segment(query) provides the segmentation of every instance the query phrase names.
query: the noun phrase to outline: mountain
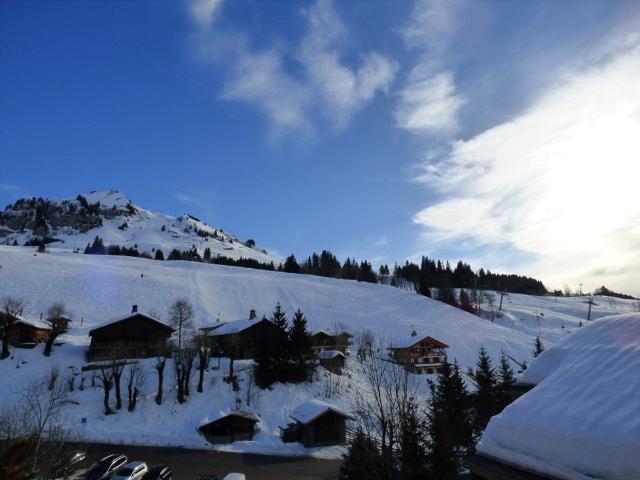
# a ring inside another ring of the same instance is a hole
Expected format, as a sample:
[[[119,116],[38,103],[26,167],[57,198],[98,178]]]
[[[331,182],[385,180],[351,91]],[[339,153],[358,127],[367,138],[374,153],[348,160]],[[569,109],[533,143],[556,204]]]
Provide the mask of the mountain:
[[[11,245],[35,245],[43,242],[52,247],[71,251],[82,250],[98,236],[102,239],[105,245],[117,245],[152,254],[160,248],[166,257],[173,248],[182,251],[196,249],[201,256],[206,248],[210,249],[212,256],[226,256],[234,259],[249,258],[264,263],[274,262],[277,266],[279,260],[263,249],[256,246],[253,240],[242,241],[222,229],[211,226],[188,214],[176,217],[145,209],[135,204],[122,193],[114,191],[96,192],[65,199],[34,198],[17,200],[0,213],[0,244]]]

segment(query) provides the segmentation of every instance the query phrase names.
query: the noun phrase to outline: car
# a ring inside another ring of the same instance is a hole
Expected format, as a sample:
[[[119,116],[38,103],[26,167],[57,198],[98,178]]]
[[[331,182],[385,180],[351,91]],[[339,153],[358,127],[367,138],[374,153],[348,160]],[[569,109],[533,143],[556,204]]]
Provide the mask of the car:
[[[113,474],[120,468],[127,463],[128,458],[124,455],[118,454],[111,454],[98,461],[85,472],[81,478],[84,480],[105,480],[110,479]]]
[[[87,458],[86,452],[75,450],[76,451],[65,452],[52,462],[50,471],[52,476],[55,478],[65,478],[72,474],[72,472],[77,471],[81,466],[81,465]]]
[[[170,468],[166,465],[157,465],[152,468],[148,470],[148,472],[141,478],[144,480],[174,480],[173,473]]]
[[[219,480],[219,477],[216,475],[207,475],[203,476],[199,476],[197,480]]]
[[[228,474],[222,479],[225,480],[246,480],[246,478],[244,474],[242,473],[237,473],[233,472]]]
[[[131,462],[120,468],[112,478],[112,480],[142,480],[143,476],[148,472],[148,468],[146,463],[137,461],[138,462]]]

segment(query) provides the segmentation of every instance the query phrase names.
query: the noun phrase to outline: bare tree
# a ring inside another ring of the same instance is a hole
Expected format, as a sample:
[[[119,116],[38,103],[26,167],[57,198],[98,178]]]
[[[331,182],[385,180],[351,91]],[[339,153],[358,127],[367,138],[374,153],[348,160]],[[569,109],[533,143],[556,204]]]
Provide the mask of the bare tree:
[[[113,375],[111,365],[107,362],[102,362],[99,364],[98,373],[99,371],[98,377],[104,394],[103,398],[104,410],[104,414],[108,415],[116,413],[111,409],[110,404],[110,392],[113,386]]]
[[[22,299],[14,297],[4,297],[2,300],[2,311],[0,314],[0,334],[2,338],[2,352],[0,355],[0,360],[9,357],[10,353],[8,340],[9,330],[13,324],[17,321],[19,315],[21,315],[24,306],[24,302]]]
[[[121,378],[127,363],[125,359],[119,358],[119,354],[115,353],[114,352],[113,359],[111,362],[111,370],[113,381],[115,388],[116,405],[116,409],[119,410],[122,408],[121,385]]]
[[[178,350],[182,350],[182,341],[185,333],[192,328],[193,324],[192,320],[193,314],[193,309],[189,301],[185,298],[178,298],[170,308],[169,313],[169,317],[172,325],[177,329],[178,343]]]
[[[61,335],[68,331],[70,320],[64,304],[60,302],[55,302],[48,310],[45,322],[49,325],[50,330],[48,338],[45,344],[45,347],[43,352],[44,356],[50,356],[55,340]]]
[[[62,434],[56,430],[59,426],[57,421],[62,409],[68,405],[75,403],[70,396],[64,384],[57,382],[52,390],[47,389],[41,380],[36,379],[30,382],[22,392],[21,401],[29,413],[30,428],[36,438],[31,473],[35,475],[37,468],[38,459],[41,454],[40,450],[45,432],[48,428],[47,435],[49,441]]]
[[[491,309],[491,321],[494,322],[495,320],[495,307],[494,309],[496,299],[494,294],[490,293],[484,293],[484,297],[487,301],[488,302]]]
[[[371,330],[365,329],[359,332],[356,336],[355,342],[358,359],[363,362],[368,358],[372,356],[374,351],[375,339],[374,333]]]
[[[194,345],[190,345],[175,352],[174,357],[174,363],[176,379],[177,393],[177,402],[183,404],[189,394],[189,386],[193,364],[196,354],[196,349]]]
[[[164,371],[166,364],[167,359],[165,355],[157,357],[155,362],[154,367],[157,372],[158,378],[158,387],[155,399],[157,405],[162,405],[163,389]]]
[[[137,404],[137,401],[145,382],[146,377],[143,368],[137,361],[129,367],[127,388],[128,390],[128,411],[133,412]]]
[[[566,297],[570,297],[574,294],[573,293],[569,285],[565,284],[563,287],[563,292]]]
[[[203,390],[204,372],[208,367],[210,355],[210,349],[208,345],[208,338],[204,335],[196,335],[195,340],[198,357],[198,364],[199,378],[197,390],[201,394]]]

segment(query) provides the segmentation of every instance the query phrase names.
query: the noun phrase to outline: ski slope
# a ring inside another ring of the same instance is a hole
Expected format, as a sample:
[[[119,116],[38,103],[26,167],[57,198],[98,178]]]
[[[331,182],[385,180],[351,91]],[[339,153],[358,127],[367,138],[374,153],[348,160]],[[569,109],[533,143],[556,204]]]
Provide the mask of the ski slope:
[[[179,297],[187,297],[194,306],[196,326],[204,326],[217,320],[228,321],[247,318],[250,309],[255,309],[259,317],[270,314],[278,300],[290,317],[298,307],[304,312],[312,330],[331,329],[340,323],[356,335],[364,329],[372,330],[383,346],[408,335],[415,329],[419,335],[429,335],[450,345],[447,356],[458,361],[463,368],[474,366],[481,344],[496,361],[502,349],[518,361],[530,361],[538,323],[525,313],[537,302],[545,306],[549,321],[543,338],[547,346],[578,328],[578,318],[570,315],[571,307],[562,302],[545,304],[546,298],[513,296],[503,305],[504,315],[494,323],[431,299],[390,286],[327,278],[181,261],[159,261],[128,257],[87,255],[55,250],[40,255],[34,248],[0,246],[0,295],[18,296],[26,300],[23,317],[37,319],[55,301],[64,301],[74,322],[71,331],[60,339],[66,343],[54,349],[53,357],[47,359],[41,355],[41,347],[31,350],[13,349],[11,358],[0,362],[0,376],[13,390],[0,398],[0,403],[17,402],[21,388],[31,379],[46,375],[55,364],[65,376],[75,374],[79,383],[90,329],[101,323],[128,313],[132,304],[166,322],[169,306]],[[226,363],[207,373],[204,394],[193,392],[186,405],[177,405],[173,392],[173,368],[169,360],[165,376],[165,402],[159,407],[153,403],[156,379],[151,360],[144,361],[148,383],[138,409],[132,413],[124,411],[105,417],[102,412],[100,388],[90,388],[90,377],[85,378],[85,390],[74,392],[79,404],[67,410],[68,421],[86,440],[162,445],[181,445],[200,448],[336,458],[343,452],[341,447],[305,450],[297,444],[282,444],[278,437],[278,426],[286,424],[290,412],[301,402],[318,397],[349,411],[360,380],[353,356],[348,359],[345,376],[337,377],[319,368],[315,382],[295,385],[275,385],[273,389],[255,392],[254,411],[261,419],[255,441],[213,447],[205,443],[195,430],[205,418],[245,405],[251,362],[239,362],[241,391],[237,394],[222,380]],[[418,377],[423,395],[427,396],[426,378]],[[337,388],[326,399],[329,377]],[[529,320],[513,322],[505,319],[523,315]],[[573,319],[563,330],[559,323],[569,317]],[[558,304],[558,320],[551,308]],[[581,304],[575,304],[575,314],[581,312]]]

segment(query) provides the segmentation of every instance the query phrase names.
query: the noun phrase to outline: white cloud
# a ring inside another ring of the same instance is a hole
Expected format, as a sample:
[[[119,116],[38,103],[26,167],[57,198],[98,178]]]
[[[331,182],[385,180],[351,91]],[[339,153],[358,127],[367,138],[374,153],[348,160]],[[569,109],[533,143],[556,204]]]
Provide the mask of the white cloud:
[[[569,74],[537,99],[527,111],[510,121],[490,129],[466,141],[456,141],[443,161],[425,163],[423,173],[417,178],[443,193],[443,200],[415,214],[414,222],[424,226],[440,241],[469,238],[480,244],[491,245],[507,244],[538,257],[528,270],[558,285],[567,281],[601,283],[622,289],[632,288],[640,292],[640,203],[637,195],[640,170],[640,42],[585,70]]]
[[[294,132],[307,134],[314,131],[315,117],[319,111],[333,128],[344,128],[355,114],[374,98],[378,92],[386,92],[397,70],[395,63],[377,52],[368,52],[362,55],[358,67],[350,67],[341,58],[341,53],[348,36],[348,31],[335,11],[330,0],[321,0],[301,12],[307,23],[299,48],[289,50],[268,45],[260,49],[251,48],[242,34],[219,31],[212,26],[220,7],[221,1],[199,0],[190,4],[190,13],[195,24],[198,28],[195,36],[196,46],[196,57],[200,60],[229,64],[231,73],[224,83],[222,98],[253,104],[266,115],[276,135]]]
[[[312,7],[303,11],[308,27],[298,52],[298,58],[304,67],[313,90],[318,92],[326,106],[326,114],[340,126],[344,125],[356,111],[373,98],[378,91],[387,91],[397,69],[396,63],[377,53],[371,52],[363,56],[360,67],[356,70],[347,67],[340,59],[340,48],[347,35],[346,29],[333,8],[330,0],[319,0]]]
[[[447,49],[458,27],[460,12],[464,3],[460,0],[416,0],[407,26],[400,32],[408,49],[418,52],[418,59],[410,73],[405,85],[400,94],[400,101],[396,111],[396,118],[398,126],[418,133],[427,132],[453,133],[458,129],[458,110],[465,102],[464,97],[456,92],[454,73],[444,66]]]
[[[189,12],[194,23],[200,28],[206,29],[211,27],[215,20],[217,11],[219,11],[222,5],[222,0],[193,0],[189,5]]]

